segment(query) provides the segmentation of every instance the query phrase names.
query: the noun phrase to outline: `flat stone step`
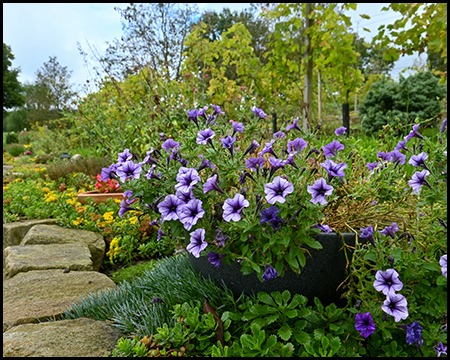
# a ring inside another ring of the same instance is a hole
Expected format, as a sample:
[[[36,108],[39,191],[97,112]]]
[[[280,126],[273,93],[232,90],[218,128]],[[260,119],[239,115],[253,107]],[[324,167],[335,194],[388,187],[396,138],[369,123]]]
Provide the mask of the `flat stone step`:
[[[68,268],[73,271],[90,271],[94,270],[90,251],[87,245],[67,244],[52,244],[48,245],[43,245],[11,246],[4,249],[5,263],[5,267],[8,279],[19,273],[35,270],[58,269],[64,269]]]
[[[77,319],[33,324],[19,325],[7,331],[3,334],[3,357],[99,357],[110,356],[119,338],[123,336],[114,326],[105,322],[86,318],[81,318]]]
[[[106,245],[102,235],[95,232],[78,229],[71,229],[62,227],[57,225],[41,224],[37,224],[30,229],[23,238],[20,243],[21,246],[28,245],[68,244],[72,244],[87,245],[90,251],[95,272],[99,270],[104,257]]]
[[[23,272],[3,282],[3,332],[12,327],[20,324],[33,323],[40,321],[44,321],[49,318],[58,318],[64,311],[68,309],[73,302],[77,302],[84,296],[91,292],[96,292],[100,290],[116,289],[115,283],[104,274],[93,271],[70,271],[66,273],[61,269],[55,270],[44,270]],[[73,356],[69,352],[65,356]],[[71,342],[69,337],[67,342]]]

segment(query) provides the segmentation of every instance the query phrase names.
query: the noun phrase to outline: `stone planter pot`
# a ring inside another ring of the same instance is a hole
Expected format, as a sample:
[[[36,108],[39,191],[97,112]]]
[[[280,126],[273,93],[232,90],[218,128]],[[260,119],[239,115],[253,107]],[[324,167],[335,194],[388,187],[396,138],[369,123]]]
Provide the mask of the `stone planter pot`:
[[[106,203],[107,199],[111,198],[113,199],[117,199],[121,200],[124,199],[123,194],[124,193],[98,193],[97,190],[91,190],[93,191],[89,191],[82,193],[78,194],[78,201],[83,204],[85,204],[88,197],[91,197],[95,203]],[[135,201],[137,200],[136,198]]]
[[[339,299],[343,291],[339,286],[346,278],[346,266],[347,262],[344,251],[347,251],[347,258],[351,261],[353,250],[343,247],[343,239],[346,244],[354,247],[356,237],[355,233],[343,233],[342,235],[334,233],[321,233],[315,237],[323,246],[322,250],[309,249],[311,256],[305,253],[306,263],[300,274],[296,274],[288,267],[283,276],[262,283],[255,272],[248,275],[243,275],[240,270],[241,266],[238,262],[233,262],[230,266],[223,261],[218,269],[208,261],[208,256],[196,258],[189,253],[189,258],[192,265],[205,278],[210,278],[220,284],[225,284],[233,293],[237,298],[242,292],[246,294],[257,293],[261,291],[268,292],[289,290],[291,294],[298,294],[307,296],[309,305],[313,303],[314,297],[318,297],[324,305],[332,303],[342,307],[345,303],[345,299]]]

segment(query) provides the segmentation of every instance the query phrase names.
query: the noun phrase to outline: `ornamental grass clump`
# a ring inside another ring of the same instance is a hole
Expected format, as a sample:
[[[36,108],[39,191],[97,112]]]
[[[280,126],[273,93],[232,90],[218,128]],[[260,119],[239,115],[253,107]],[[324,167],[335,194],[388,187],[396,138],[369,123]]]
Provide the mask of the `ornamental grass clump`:
[[[240,121],[228,119],[219,106],[212,105],[212,110],[207,107],[187,111],[190,125],[178,139],[168,139],[161,133],[161,146],[150,150],[145,154],[132,154],[128,148],[118,155],[117,162],[102,170],[102,180],[116,177],[129,200],[122,200],[120,216],[131,210],[149,215],[158,227],[158,240],[184,248],[195,257],[206,256],[214,266],[219,267],[222,261],[230,263],[238,258],[244,275],[256,271],[262,282],[283,275],[288,266],[297,274],[305,264],[308,249],[322,249],[321,244],[313,236],[321,232],[355,232],[368,226],[385,227],[386,234],[392,236],[399,228],[394,228],[393,219],[405,231],[410,230],[408,222],[404,221],[405,209],[418,201],[410,196],[426,185],[425,175],[411,174],[409,169],[402,168],[405,155],[396,149],[389,153],[379,152],[375,159],[363,159],[354,140],[345,137],[345,129],[339,128],[332,138],[321,139],[298,126],[298,117],[268,140],[264,138],[259,130],[266,115],[261,109],[253,108],[253,114],[243,114]],[[412,166],[425,167],[429,160],[422,155],[409,161]],[[416,125],[404,142],[420,136]],[[442,175],[434,174],[436,181],[443,181]],[[413,183],[408,186],[408,177]],[[130,203],[137,198],[140,202]]]

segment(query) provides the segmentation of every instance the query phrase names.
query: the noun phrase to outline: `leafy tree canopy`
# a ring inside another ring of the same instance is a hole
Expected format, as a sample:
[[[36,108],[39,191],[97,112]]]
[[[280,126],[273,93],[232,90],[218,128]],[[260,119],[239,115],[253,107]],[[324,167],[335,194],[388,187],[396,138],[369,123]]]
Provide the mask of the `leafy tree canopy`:
[[[21,93],[23,88],[17,78],[21,68],[11,69],[12,62],[15,58],[11,50],[11,47],[3,43],[3,118],[7,114],[7,110],[16,107],[18,107],[24,104],[25,100],[24,96]]]

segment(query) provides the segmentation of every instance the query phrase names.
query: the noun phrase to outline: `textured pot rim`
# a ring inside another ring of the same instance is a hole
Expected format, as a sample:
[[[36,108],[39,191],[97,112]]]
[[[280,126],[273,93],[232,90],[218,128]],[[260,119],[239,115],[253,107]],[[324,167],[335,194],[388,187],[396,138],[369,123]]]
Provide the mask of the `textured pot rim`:
[[[95,198],[96,198],[103,201],[101,202],[106,202],[106,199],[110,198],[117,199],[124,199],[126,198],[122,195],[124,194],[123,192],[115,193],[100,193],[96,190],[90,190],[92,191],[88,191],[81,193],[78,194],[77,197],[80,202],[85,203],[86,199],[89,197],[93,198],[95,202]],[[134,199],[133,202],[137,201],[139,199]]]

